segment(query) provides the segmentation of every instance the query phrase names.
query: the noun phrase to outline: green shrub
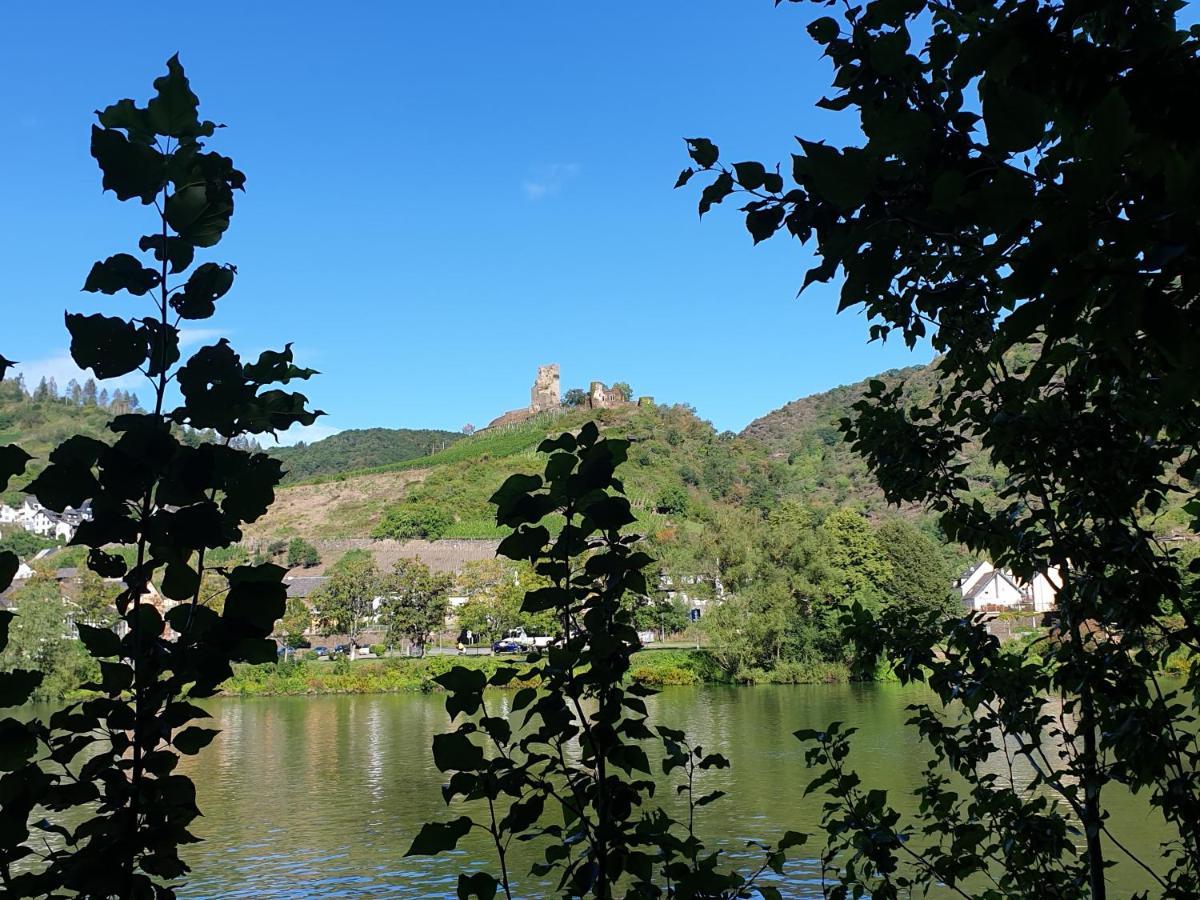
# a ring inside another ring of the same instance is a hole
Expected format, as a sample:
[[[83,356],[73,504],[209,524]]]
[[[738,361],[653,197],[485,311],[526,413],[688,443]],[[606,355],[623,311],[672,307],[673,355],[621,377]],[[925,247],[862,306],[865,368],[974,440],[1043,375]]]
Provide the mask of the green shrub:
[[[453,522],[453,518],[441,508],[428,503],[407,503],[392,507],[385,512],[383,519],[373,532],[373,537],[401,540],[419,538],[435,540],[443,536]]]

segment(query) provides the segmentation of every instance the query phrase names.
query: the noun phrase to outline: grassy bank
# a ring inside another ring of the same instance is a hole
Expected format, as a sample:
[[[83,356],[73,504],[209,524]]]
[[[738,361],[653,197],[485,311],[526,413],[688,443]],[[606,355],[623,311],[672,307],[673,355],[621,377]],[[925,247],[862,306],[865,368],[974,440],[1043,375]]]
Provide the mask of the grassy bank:
[[[457,665],[483,671],[489,678],[501,668],[523,668],[523,658],[517,657],[434,656],[420,659],[400,658],[373,660],[326,662],[301,661],[237,667],[234,676],[224,684],[223,693],[228,696],[257,696],[425,692],[440,689],[433,679]],[[631,679],[652,686],[746,683],[772,683],[783,684],[843,682],[848,680],[848,670],[834,664],[807,666],[788,664],[772,671],[756,670],[739,672],[735,679],[725,673],[707,651],[691,649],[644,650],[634,655],[631,662]],[[521,683],[513,681],[509,687],[519,687]]]

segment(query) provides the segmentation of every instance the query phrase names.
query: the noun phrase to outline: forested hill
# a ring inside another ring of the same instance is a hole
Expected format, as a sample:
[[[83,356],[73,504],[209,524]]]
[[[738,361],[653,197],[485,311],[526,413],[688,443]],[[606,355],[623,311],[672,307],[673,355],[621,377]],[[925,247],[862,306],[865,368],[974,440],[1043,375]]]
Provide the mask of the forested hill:
[[[10,378],[0,381],[0,445],[17,444],[33,457],[27,465],[26,476],[14,478],[7,492],[0,496],[8,503],[18,502],[21,495],[17,488],[26,483],[45,466],[49,453],[66,438],[79,434],[110,441],[113,435],[105,428],[112,415],[137,408],[137,396],[120,391],[111,397],[107,390],[98,393],[95,383],[90,381],[84,387],[72,382],[65,393],[60,393],[56,385],[43,382],[30,391],[17,379]]]
[[[884,498],[862,459],[855,454],[844,440],[838,426],[840,420],[851,415],[853,404],[864,395],[870,380],[881,380],[890,386],[903,380],[911,397],[926,397],[932,394],[937,376],[931,364],[890,370],[859,382],[800,398],[752,421],[741,433],[741,437],[767,447],[775,458],[786,459],[794,488],[814,501],[839,505],[850,503],[869,512],[879,512],[885,505]],[[981,463],[976,474],[986,483],[991,479],[990,469]]]
[[[272,448],[268,453],[284,462],[287,483],[313,477],[390,465],[418,458],[440,450],[462,437],[460,433],[442,430],[369,428],[348,430],[309,444],[301,443],[290,447]]]

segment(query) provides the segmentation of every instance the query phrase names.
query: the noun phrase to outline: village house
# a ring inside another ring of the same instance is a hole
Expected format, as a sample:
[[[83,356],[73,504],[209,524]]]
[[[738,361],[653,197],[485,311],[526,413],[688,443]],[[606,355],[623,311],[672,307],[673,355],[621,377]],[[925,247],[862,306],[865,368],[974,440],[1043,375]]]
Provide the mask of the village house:
[[[1020,580],[1009,570],[996,568],[987,560],[978,562],[955,580],[955,587],[960,593],[967,612],[989,612],[1012,611],[1047,612],[1055,608],[1057,592],[1061,585],[1060,572],[1055,568],[1037,573],[1027,582]]]
[[[28,532],[47,538],[69,542],[74,536],[80,524],[91,519],[90,501],[83,504],[78,510],[68,506],[60,515],[44,507],[33,497],[26,497],[19,507],[14,508],[6,504],[0,504],[0,525],[14,525]]]

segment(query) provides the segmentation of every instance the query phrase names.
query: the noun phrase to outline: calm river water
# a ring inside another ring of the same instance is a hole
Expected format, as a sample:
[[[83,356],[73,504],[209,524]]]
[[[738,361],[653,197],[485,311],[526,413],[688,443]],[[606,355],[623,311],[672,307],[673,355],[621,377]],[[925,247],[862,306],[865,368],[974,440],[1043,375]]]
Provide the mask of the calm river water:
[[[449,816],[439,794],[443,776],[431,765],[431,737],[447,727],[441,696],[390,695],[218,700],[209,707],[222,732],[207,749],[181,767],[196,780],[203,817],[195,830],[205,841],[187,850],[193,873],[180,896],[192,898],[453,897],[458,872],[494,867],[482,843],[471,844],[452,857],[405,859],[403,855],[423,821]],[[900,809],[908,809],[904,791],[918,782],[924,756],[905,720],[904,706],[920,694],[896,685],[821,685],[815,686],[735,688],[671,688],[651,700],[654,722],[686,729],[691,739],[729,756],[731,769],[706,774],[701,790],[723,789],[730,795],[701,811],[700,831],[707,840],[740,852],[749,838],[772,840],[787,829],[816,831],[822,799],[802,794],[811,777],[792,731],[840,720],[858,727],[855,762],[867,786],[888,788]],[[1131,800],[1113,810],[1123,840],[1152,855],[1160,839],[1142,805]],[[820,897],[819,873],[812,858],[790,862],[787,881],[776,883],[787,897]],[[516,865],[519,897],[549,896],[549,890],[527,875],[531,854]],[[1131,866],[1121,866],[1113,875],[1113,896],[1126,897],[1144,885]],[[807,852],[819,853],[820,839],[815,835]]]

